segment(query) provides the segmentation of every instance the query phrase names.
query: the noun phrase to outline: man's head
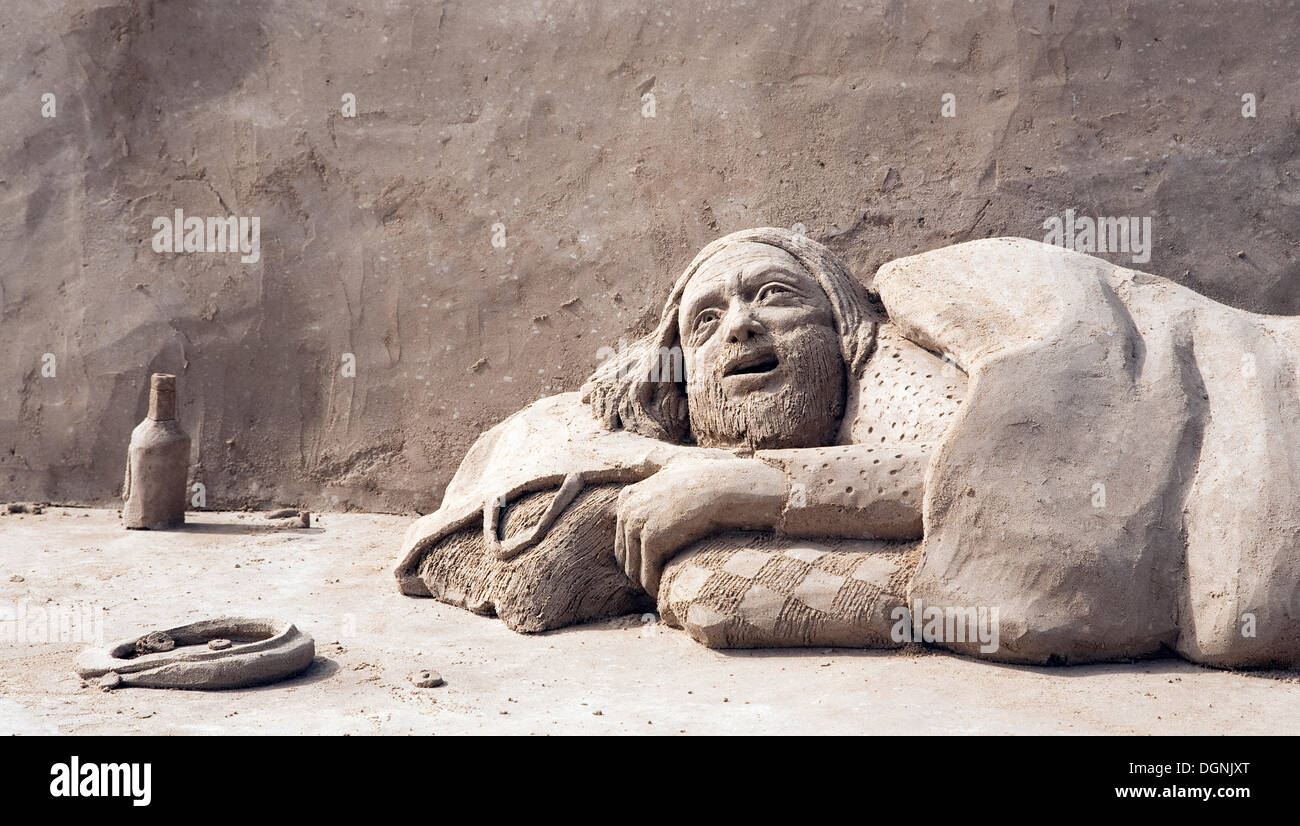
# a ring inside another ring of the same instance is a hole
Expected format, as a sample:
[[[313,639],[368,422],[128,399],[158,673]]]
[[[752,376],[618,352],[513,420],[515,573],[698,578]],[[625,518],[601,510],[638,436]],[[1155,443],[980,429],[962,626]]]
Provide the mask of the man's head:
[[[820,284],[793,255],[778,247],[750,241],[731,246],[708,258],[685,287],[677,315],[678,338],[684,358],[687,405],[691,432],[698,444],[709,447],[783,448],[829,444],[843,412],[846,377],[832,306]]]
[[[624,356],[601,366],[583,388],[584,399],[607,425],[674,442],[694,441],[704,446],[770,448],[831,444],[844,409],[845,391],[872,351],[880,312],[869,303],[865,291],[828,249],[804,236],[779,229],[763,228],[733,233],[706,246],[676,282],[655,332],[635,343]],[[685,371],[665,371],[665,355],[681,353]]]

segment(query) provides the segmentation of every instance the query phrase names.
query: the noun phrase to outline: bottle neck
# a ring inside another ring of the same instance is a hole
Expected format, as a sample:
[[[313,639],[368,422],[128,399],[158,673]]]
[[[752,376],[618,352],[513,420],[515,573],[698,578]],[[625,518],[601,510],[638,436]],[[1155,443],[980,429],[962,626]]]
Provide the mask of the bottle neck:
[[[176,399],[175,376],[164,374],[154,374],[152,377],[148,418],[155,421],[171,421],[176,419]]]

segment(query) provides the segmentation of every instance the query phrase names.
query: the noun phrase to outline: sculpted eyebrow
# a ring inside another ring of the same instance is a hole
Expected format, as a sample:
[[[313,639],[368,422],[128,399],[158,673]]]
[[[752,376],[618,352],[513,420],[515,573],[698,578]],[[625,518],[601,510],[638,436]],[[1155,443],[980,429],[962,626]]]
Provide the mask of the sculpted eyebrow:
[[[804,289],[804,279],[784,268],[779,266],[772,266],[744,278],[744,287],[747,293],[751,293],[776,280],[786,285],[800,290]]]
[[[685,312],[684,319],[688,324],[693,324],[699,313],[706,309],[719,306],[721,302],[719,301],[720,295],[719,289],[712,288],[703,294],[697,297],[684,307]]]

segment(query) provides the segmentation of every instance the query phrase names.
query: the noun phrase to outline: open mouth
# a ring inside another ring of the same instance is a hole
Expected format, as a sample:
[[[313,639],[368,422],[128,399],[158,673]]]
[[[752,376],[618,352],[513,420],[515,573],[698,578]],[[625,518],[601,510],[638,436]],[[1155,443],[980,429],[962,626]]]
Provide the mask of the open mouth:
[[[740,375],[756,375],[770,372],[776,369],[779,363],[777,356],[772,351],[763,351],[744,355],[733,360],[731,364],[727,366],[723,373],[724,377]]]

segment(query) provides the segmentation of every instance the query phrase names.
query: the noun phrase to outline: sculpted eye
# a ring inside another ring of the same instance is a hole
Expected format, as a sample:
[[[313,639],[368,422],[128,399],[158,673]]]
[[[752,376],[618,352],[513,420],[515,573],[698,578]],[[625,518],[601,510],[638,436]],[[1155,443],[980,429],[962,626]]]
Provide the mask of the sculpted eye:
[[[785,284],[778,282],[773,282],[762,287],[756,296],[756,302],[763,302],[773,297],[790,296],[796,295],[795,290]]]
[[[693,326],[693,330],[698,331],[707,325],[718,321],[721,317],[721,313],[716,309],[709,308],[699,313],[695,318]]]

